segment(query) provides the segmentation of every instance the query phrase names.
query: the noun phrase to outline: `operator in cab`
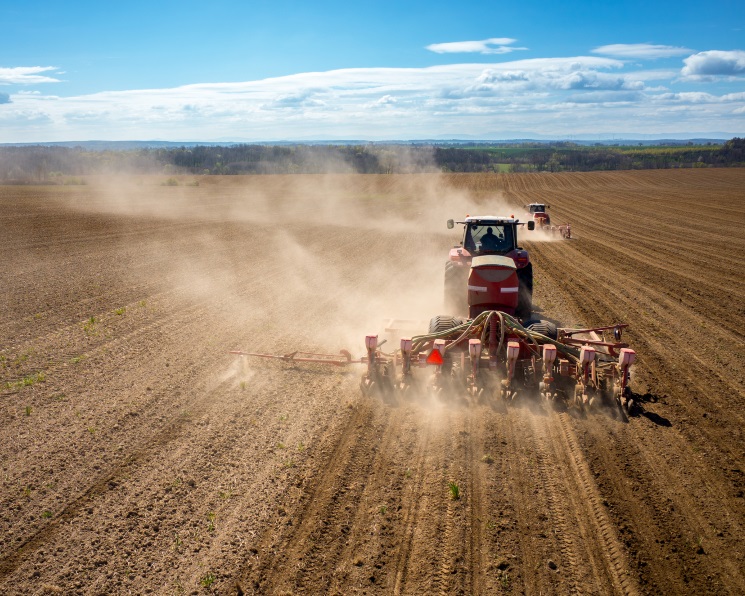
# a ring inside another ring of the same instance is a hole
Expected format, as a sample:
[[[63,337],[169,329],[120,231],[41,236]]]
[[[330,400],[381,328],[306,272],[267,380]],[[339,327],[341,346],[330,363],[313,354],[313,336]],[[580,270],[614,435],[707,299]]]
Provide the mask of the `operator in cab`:
[[[498,250],[501,244],[501,240],[498,236],[493,233],[492,227],[487,227],[486,233],[480,239],[482,251],[491,251]]]

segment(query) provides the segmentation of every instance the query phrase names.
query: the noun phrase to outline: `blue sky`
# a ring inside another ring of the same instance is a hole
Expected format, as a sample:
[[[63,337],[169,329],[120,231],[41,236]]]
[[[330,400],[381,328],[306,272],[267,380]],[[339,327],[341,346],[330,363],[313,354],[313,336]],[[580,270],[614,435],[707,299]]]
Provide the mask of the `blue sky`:
[[[550,136],[667,135],[678,133],[745,135],[745,2],[723,1],[706,3],[689,1],[549,2],[453,1],[302,2],[252,0],[116,2],[5,0],[0,5],[0,142],[161,139],[174,141],[354,139],[503,138]]]

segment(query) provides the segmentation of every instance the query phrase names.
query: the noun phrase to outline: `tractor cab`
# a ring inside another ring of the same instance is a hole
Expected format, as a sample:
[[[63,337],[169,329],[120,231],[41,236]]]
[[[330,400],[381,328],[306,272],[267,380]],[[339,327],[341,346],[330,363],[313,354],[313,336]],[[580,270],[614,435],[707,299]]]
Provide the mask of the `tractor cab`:
[[[450,230],[457,223],[464,225],[462,242],[451,250],[445,271],[445,304],[452,313],[465,314],[472,318],[487,310],[499,310],[525,319],[530,313],[532,300],[532,268],[527,251],[518,246],[517,227],[525,224],[512,217],[488,216],[468,216],[462,221],[448,220],[447,225]],[[535,228],[535,221],[528,221],[527,226],[530,231]]]
[[[452,229],[455,223],[464,224],[464,230],[461,245],[470,256],[489,255],[506,255],[513,251],[520,250],[517,244],[517,226],[521,224],[518,219],[494,216],[480,216],[478,217],[466,217],[464,221],[455,222],[452,220],[448,221],[448,227]],[[528,228],[533,230],[534,222],[528,222]]]
[[[546,226],[550,225],[550,217],[547,210],[550,206],[542,203],[532,203],[525,206],[533,217],[534,221],[540,227]]]
[[[491,253],[505,253],[511,251],[515,246],[515,240],[513,232],[513,225],[502,222],[488,222],[483,224],[479,223],[472,223],[465,226],[465,231],[463,241],[463,246],[470,252],[475,255]]]

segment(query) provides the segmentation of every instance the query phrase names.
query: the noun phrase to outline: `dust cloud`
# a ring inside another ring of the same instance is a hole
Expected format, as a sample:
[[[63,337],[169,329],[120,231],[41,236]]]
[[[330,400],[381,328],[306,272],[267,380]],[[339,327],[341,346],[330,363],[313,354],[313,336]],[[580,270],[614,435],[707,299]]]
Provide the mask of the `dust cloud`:
[[[449,248],[460,241],[460,229],[447,230],[446,219],[461,219],[468,214],[512,215],[515,209],[496,187],[475,195],[440,174],[418,173],[387,175],[346,174],[177,177],[177,185],[164,185],[166,177],[140,176],[106,177],[89,181],[89,192],[68,205],[81,212],[113,214],[154,230],[139,240],[150,247],[148,254],[162,254],[164,286],[188,299],[213,304],[212,315],[230,318],[236,329],[236,348],[282,353],[296,349],[338,352],[342,348],[350,349],[355,357],[363,354],[366,333],[381,333],[385,319],[404,319],[419,322],[409,334],[425,332],[430,318],[443,312],[443,274]]]
[[[527,231],[527,229],[523,232],[522,239],[531,242],[552,242],[561,241],[562,239],[561,235],[557,232],[556,233],[542,229],[537,228],[532,231]]]

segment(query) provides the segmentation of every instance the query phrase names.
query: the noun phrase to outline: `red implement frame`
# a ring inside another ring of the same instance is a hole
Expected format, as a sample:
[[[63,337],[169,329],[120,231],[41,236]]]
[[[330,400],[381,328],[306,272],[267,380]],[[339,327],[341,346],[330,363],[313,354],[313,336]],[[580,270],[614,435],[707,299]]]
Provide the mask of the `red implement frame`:
[[[621,323],[613,325],[602,327],[589,328],[585,329],[572,329],[562,328],[561,330],[564,336],[569,337],[575,334],[585,333],[609,330],[614,329],[622,329],[630,326],[628,324]]]
[[[330,364],[341,367],[353,364],[363,363],[366,361],[357,360],[353,360],[350,353],[346,350],[341,350],[339,355],[313,353],[297,351],[282,355],[278,355],[238,351],[230,351],[231,354],[281,360],[287,362],[304,362]]]
[[[599,346],[606,347],[611,356],[617,356],[620,349],[626,348],[630,345],[619,341],[613,342],[607,342],[600,339],[593,339],[592,334],[596,337],[598,332],[610,330],[614,330],[616,337],[620,338],[622,330],[630,325],[624,323],[609,326],[583,329],[567,329],[563,328],[559,329],[559,341],[569,345],[582,346],[586,345],[591,346]],[[573,335],[581,335],[583,334],[592,336],[588,337],[574,338]]]

